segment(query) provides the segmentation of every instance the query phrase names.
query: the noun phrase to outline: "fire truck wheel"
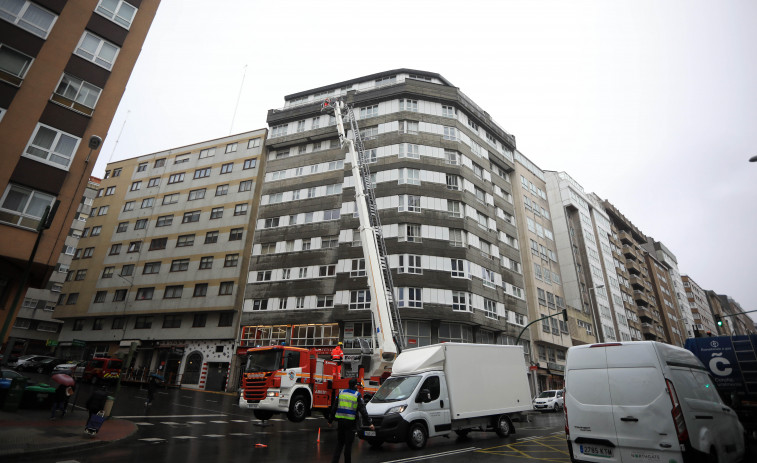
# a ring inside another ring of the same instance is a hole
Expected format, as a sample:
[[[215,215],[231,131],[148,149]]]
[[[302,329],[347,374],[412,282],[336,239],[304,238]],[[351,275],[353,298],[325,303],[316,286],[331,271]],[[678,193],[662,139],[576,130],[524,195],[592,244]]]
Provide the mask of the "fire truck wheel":
[[[256,418],[263,421],[268,420],[274,415],[274,411],[264,410],[254,410],[253,413]]]
[[[308,397],[303,394],[296,394],[290,401],[289,411],[287,415],[290,421],[295,422],[299,422],[303,421],[306,417],[308,413],[310,405]]]

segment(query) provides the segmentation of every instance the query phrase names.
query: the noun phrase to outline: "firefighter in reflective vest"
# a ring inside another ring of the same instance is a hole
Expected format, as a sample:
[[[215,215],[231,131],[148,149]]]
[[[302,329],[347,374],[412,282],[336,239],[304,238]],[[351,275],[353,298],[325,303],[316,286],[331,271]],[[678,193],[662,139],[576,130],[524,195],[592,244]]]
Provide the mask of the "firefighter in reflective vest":
[[[337,376],[341,378],[341,367],[343,360],[344,356],[342,348],[342,342],[338,342],[338,344],[331,352],[332,361],[338,362],[335,369]]]
[[[351,451],[357,427],[358,420],[357,414],[361,415],[365,423],[369,423],[371,430],[375,429],[367,412],[361,395],[357,389],[357,381],[354,377],[349,380],[349,388],[341,391],[336,401],[332,404],[331,411],[328,422],[330,427],[332,420],[336,419],[338,423],[338,432],[337,445],[334,455],[332,459],[332,463],[338,463],[343,449],[346,463],[351,463]]]

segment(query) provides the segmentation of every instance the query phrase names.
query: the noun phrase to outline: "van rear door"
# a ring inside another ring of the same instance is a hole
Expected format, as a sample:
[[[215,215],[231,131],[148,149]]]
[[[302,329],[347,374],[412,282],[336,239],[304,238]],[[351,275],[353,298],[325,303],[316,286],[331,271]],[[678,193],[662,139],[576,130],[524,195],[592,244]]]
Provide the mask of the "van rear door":
[[[571,448],[571,456],[576,461],[618,463],[622,461],[617,448],[618,444],[611,404],[610,383],[607,367],[607,347],[578,346],[568,350],[566,373],[566,385],[564,401],[567,415],[569,444]]]
[[[652,343],[625,343],[620,346],[606,348],[607,355],[608,379],[615,433],[617,437],[617,448],[621,461],[627,462],[638,461],[657,461],[661,462],[680,461],[681,455],[675,426],[671,415],[672,403],[667,388],[660,361]]]

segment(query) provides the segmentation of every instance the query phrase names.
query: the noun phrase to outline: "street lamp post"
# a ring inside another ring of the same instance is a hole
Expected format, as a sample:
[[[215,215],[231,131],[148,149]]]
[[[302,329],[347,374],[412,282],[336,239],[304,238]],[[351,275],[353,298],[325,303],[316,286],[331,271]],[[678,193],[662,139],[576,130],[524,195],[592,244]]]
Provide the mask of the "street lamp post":
[[[604,342],[604,333],[600,330],[600,326],[597,323],[597,319],[595,313],[595,308],[591,306],[591,292],[594,291],[594,299],[595,305],[598,311],[598,304],[596,294],[596,290],[599,289],[604,288],[605,284],[601,284],[595,287],[587,288],[590,296],[590,309],[593,321],[598,338],[598,342]]]

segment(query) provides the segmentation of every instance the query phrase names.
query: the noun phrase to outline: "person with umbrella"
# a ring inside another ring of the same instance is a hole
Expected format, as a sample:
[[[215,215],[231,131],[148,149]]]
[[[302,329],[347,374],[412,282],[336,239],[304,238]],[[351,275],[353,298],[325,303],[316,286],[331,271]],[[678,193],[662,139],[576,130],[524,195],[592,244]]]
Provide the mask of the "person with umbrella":
[[[69,398],[73,393],[73,388],[76,382],[70,376],[63,374],[57,374],[52,376],[53,380],[59,383],[59,384],[54,393],[50,419],[55,421],[55,416],[58,409],[62,410],[61,419],[65,416]]]
[[[163,377],[154,373],[149,376],[147,387],[147,401],[145,402],[145,406],[149,406],[153,402],[156,389],[157,389],[158,381],[163,380]]]

